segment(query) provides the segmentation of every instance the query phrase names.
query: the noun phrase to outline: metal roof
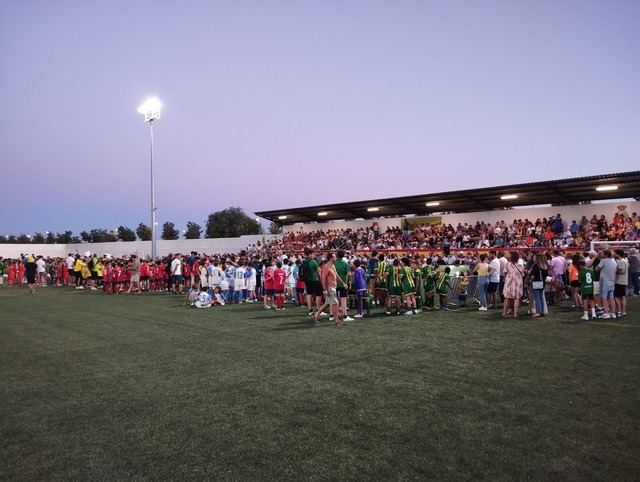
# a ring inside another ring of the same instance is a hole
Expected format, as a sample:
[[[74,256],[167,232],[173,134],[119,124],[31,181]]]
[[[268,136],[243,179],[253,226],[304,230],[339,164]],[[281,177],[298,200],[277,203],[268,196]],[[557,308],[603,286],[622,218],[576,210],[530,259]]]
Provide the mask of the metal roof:
[[[367,219],[410,214],[425,215],[444,212],[449,213],[473,212],[543,204],[561,205],[582,204],[597,200],[628,198],[640,199],[640,170],[622,173],[610,174],[500,186],[389,198],[263,211],[254,214],[277,223],[289,225],[295,223],[322,222],[332,220],[362,218]],[[615,190],[600,191],[596,189],[603,186],[618,186]],[[517,195],[517,198],[505,199],[500,197]],[[430,206],[426,203],[439,203]]]

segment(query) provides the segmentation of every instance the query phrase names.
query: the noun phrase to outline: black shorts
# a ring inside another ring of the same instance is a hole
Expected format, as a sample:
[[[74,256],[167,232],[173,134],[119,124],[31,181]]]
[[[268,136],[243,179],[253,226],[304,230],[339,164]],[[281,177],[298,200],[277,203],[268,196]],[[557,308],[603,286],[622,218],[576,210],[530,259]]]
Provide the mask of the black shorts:
[[[36,275],[34,274],[28,274],[26,275],[27,283],[30,284],[35,284],[36,282]]]
[[[487,293],[493,293],[497,292],[499,284],[499,282],[489,282],[489,283],[487,286]]]
[[[627,285],[619,284],[616,283],[614,286],[614,297],[619,298],[625,297],[627,292]]]
[[[92,270],[90,278],[93,280],[97,280],[98,279],[98,275],[97,272],[93,271]]]
[[[337,293],[339,298],[347,298],[347,289],[344,287],[337,287]]]
[[[322,296],[323,292],[322,287],[319,281],[307,281],[306,284],[306,290],[308,295],[318,296]]]
[[[268,296],[273,296],[275,292],[274,289],[270,288],[266,288],[265,290],[265,294]]]
[[[581,285],[581,283],[577,280],[573,280],[572,282],[571,280],[570,286],[573,287],[580,287]]]
[[[592,300],[594,299],[594,295],[592,294],[583,294],[582,296],[582,300],[584,301],[588,300]]]
[[[149,276],[143,276],[142,275],[141,280],[145,281],[149,280]]]
[[[273,290],[274,295],[284,295],[284,290]]]

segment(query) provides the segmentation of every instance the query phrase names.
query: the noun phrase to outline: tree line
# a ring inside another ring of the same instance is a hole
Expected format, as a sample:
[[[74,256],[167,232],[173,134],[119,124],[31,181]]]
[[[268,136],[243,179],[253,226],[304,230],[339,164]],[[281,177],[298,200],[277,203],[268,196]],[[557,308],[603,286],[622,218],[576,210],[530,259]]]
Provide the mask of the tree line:
[[[246,235],[263,234],[263,229],[259,222],[245,214],[242,208],[236,207],[231,207],[215,212],[209,215],[204,227],[195,222],[187,222],[185,230],[181,233],[175,226],[174,222],[165,222],[159,233],[162,240],[178,240],[182,234],[184,239],[200,239],[204,233],[204,238],[220,238],[235,237]],[[114,230],[96,228],[74,235],[73,231],[65,231],[61,233],[36,233],[32,236],[25,234],[0,236],[0,243],[25,244],[63,244],[113,242],[120,241],[126,242],[138,240],[145,241],[151,240],[151,227],[141,222],[134,230],[122,225]],[[282,226],[272,223],[268,231],[273,234],[280,232]]]

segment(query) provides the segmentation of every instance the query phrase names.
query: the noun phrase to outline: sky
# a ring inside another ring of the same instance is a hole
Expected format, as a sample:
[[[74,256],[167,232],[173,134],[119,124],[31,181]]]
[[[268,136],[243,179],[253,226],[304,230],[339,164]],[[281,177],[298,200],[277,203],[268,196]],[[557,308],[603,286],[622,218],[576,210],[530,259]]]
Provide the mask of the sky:
[[[149,94],[163,100],[162,119],[154,124],[158,222],[172,221],[181,230],[189,220],[203,225],[209,213],[232,206],[242,207],[251,217],[256,211],[637,170],[640,151],[640,2],[634,0],[450,1],[303,0],[291,1],[131,1],[0,1],[0,168],[2,200],[0,234],[111,228],[150,223],[149,129],[136,109]]]

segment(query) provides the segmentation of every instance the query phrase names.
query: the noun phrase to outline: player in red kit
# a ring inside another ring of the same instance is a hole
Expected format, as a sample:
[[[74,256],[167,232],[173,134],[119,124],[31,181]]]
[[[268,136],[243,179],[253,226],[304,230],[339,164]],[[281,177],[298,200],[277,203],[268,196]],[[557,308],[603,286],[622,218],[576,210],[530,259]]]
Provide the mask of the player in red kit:
[[[263,274],[264,292],[264,297],[263,295],[265,309],[272,309],[274,290],[274,282],[275,262],[270,260],[269,259],[268,265],[265,269]]]
[[[276,269],[273,273],[273,287],[276,310],[284,310],[284,299],[285,283],[287,276],[287,272],[281,267],[283,266],[281,261],[277,261],[276,265]]]
[[[113,270],[111,262],[107,261],[104,266],[103,271],[103,293],[108,294],[112,291]]]

